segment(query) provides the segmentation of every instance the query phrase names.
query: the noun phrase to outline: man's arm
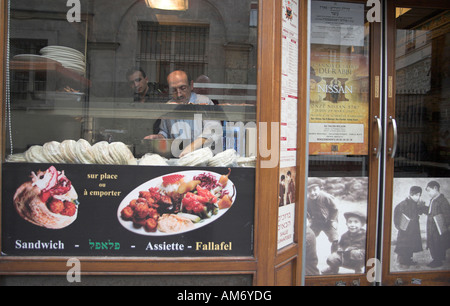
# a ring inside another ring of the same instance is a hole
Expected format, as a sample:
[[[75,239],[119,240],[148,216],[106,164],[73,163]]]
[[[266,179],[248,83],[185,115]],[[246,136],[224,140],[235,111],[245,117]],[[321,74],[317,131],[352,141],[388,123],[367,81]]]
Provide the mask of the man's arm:
[[[165,137],[161,134],[154,134],[146,136],[145,135],[144,139],[165,139]]]

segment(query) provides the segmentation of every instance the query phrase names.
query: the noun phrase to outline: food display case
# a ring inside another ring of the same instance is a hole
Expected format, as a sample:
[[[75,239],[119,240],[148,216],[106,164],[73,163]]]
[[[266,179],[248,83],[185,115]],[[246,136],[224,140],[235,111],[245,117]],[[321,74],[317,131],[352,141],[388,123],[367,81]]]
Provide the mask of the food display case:
[[[81,275],[170,275],[174,277],[208,275],[218,281],[226,277],[257,285],[272,284],[301,284],[301,241],[303,234],[302,188],[298,188],[288,211],[279,208],[278,176],[287,171],[294,173],[293,183],[304,186],[304,148],[297,148],[297,141],[304,139],[305,125],[296,123],[306,104],[299,102],[304,92],[299,90],[305,74],[297,60],[303,49],[301,23],[306,7],[295,1],[234,1],[232,8],[221,1],[190,0],[187,7],[167,9],[155,6],[151,1],[75,1],[74,5],[36,0],[25,3],[1,0],[2,67],[3,126],[2,159],[1,242],[0,275],[30,274],[66,275],[68,259],[77,257],[82,263]],[[279,214],[289,215],[287,235],[281,238]]]

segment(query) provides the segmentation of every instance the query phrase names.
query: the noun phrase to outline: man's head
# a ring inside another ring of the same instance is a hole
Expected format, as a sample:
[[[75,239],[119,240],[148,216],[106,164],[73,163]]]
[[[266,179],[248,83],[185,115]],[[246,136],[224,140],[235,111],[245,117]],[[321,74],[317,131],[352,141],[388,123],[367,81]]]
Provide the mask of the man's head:
[[[422,188],[418,186],[412,186],[410,189],[410,197],[413,201],[418,202],[422,194]]]
[[[287,171],[286,176],[288,182],[290,182],[292,179],[291,174],[292,176],[291,171]]]
[[[430,181],[427,185],[426,190],[432,198],[436,197],[440,192],[440,184],[438,182],[434,181]]]
[[[186,104],[189,102],[193,88],[193,82],[190,78],[187,73],[183,71],[178,70],[169,74],[167,78],[168,83],[170,92],[172,96],[173,101],[180,103],[184,103]]]
[[[351,233],[355,233],[359,232],[361,228],[365,225],[366,221],[366,216],[362,212],[356,211],[351,211],[353,212],[348,212],[344,213],[344,216],[346,220],[346,224],[348,228],[348,229]]]
[[[137,68],[130,70],[127,74],[127,78],[130,86],[134,91],[134,93],[143,96],[145,95],[148,89],[148,78],[143,70],[139,68]]]
[[[308,180],[308,197],[311,199],[317,199],[321,192],[322,186],[322,182],[320,179],[316,178],[313,178]]]

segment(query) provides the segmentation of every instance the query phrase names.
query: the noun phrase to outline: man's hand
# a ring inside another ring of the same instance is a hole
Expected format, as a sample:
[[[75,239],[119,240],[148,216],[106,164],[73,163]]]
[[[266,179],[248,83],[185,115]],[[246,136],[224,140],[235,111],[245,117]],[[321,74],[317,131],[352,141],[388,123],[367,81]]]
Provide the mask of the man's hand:
[[[165,139],[165,137],[163,135],[159,134],[153,134],[151,135],[145,136],[144,139]]]

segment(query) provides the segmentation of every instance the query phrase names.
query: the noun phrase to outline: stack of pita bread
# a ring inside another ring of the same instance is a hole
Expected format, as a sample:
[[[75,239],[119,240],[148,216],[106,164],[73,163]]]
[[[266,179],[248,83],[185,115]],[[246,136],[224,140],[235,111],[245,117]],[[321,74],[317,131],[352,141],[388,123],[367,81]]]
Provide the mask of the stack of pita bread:
[[[167,166],[168,164],[167,159],[157,154],[149,153],[148,153],[138,160],[138,165],[144,165],[163,166]]]
[[[219,167],[228,167],[235,166],[238,156],[236,150],[232,149],[228,149],[224,151],[217,154],[208,161],[208,166]]]
[[[165,166],[169,165],[188,166],[234,167],[256,167],[256,156],[240,157],[234,149],[228,149],[215,155],[209,147],[202,148],[189,153],[177,160],[173,163],[160,155],[152,153],[147,153],[141,159],[136,159],[131,151],[126,144],[119,142],[108,143],[107,141],[101,141],[91,145],[86,139],[79,139],[78,141],[72,140],[65,140],[61,142],[53,141],[48,142],[43,145],[32,145],[26,152],[22,153],[9,155],[6,162],[52,163],[89,164],[136,165],[144,165]]]
[[[250,167],[255,168],[256,166],[256,157],[254,156],[250,156],[248,157],[238,157],[236,161],[239,167]]]
[[[205,147],[191,152],[185,155],[178,160],[178,165],[181,166],[197,166],[205,164],[209,163],[208,162],[214,155],[212,151],[209,147]]]
[[[84,164],[106,164],[129,165],[136,165],[137,162],[129,148],[123,142],[116,142],[110,143],[103,141],[97,143],[91,146],[89,142],[83,139],[79,139],[78,141],[72,140],[65,140],[60,143],[56,141],[48,142],[41,146],[39,145],[32,145],[23,155],[25,162],[36,163],[61,163]],[[20,156],[12,157],[12,160],[19,160]]]

